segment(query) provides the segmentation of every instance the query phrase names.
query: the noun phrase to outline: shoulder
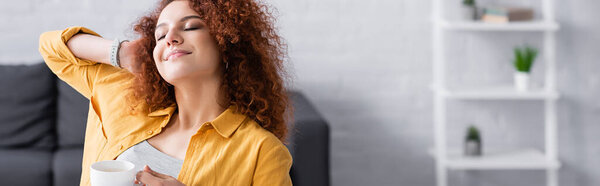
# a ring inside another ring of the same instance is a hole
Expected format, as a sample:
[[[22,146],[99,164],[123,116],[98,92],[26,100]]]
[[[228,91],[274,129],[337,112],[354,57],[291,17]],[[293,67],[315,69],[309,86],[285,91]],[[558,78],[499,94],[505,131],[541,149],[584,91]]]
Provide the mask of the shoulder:
[[[272,143],[277,142],[281,143],[281,141],[272,133],[261,126],[255,121],[247,117],[236,132],[245,137],[254,140],[263,141]]]
[[[286,147],[281,140],[272,133],[261,126],[255,121],[246,117],[246,121],[242,124],[238,130],[234,135],[234,137],[247,141],[248,143],[252,143],[255,148],[260,151],[282,150],[289,154]]]

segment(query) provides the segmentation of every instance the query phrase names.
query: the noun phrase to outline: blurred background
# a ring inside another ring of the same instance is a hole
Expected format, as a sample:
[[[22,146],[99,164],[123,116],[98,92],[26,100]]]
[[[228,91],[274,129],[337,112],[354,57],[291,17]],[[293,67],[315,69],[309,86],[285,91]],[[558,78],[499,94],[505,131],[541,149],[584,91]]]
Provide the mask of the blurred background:
[[[280,33],[287,41],[289,53],[288,68],[294,76],[289,88],[303,93],[329,125],[329,173],[331,185],[408,185],[412,186],[453,185],[519,185],[528,186],[553,184],[587,186],[600,185],[600,111],[599,91],[600,81],[600,20],[600,1],[582,0],[554,1],[553,11],[544,12],[546,0],[476,0],[475,17],[480,20],[472,20],[468,2],[461,0],[438,0],[444,3],[436,10],[434,0],[277,0],[266,0],[274,8]],[[0,8],[0,66],[41,64],[42,59],[38,52],[38,37],[44,31],[61,30],[69,26],[85,26],[108,38],[136,38],[131,31],[132,22],[155,6],[155,0],[107,0],[103,1],[83,0],[24,0],[3,2]],[[455,162],[458,169],[446,168],[431,153],[437,138],[444,142],[448,149],[457,149],[462,154],[469,126],[476,126],[484,157],[492,153],[492,149],[507,151],[522,149],[533,149],[537,152],[547,152],[547,139],[556,143],[556,159],[549,158],[536,168],[499,168],[489,167],[464,169],[474,157],[461,155],[464,161]],[[526,45],[537,50],[538,54],[530,71],[529,89],[520,92],[514,90],[515,57],[514,48]],[[439,80],[443,80],[443,86],[449,90],[489,90],[481,87],[508,87],[508,93],[497,94],[493,91],[475,91],[457,95],[467,99],[451,99],[431,88],[440,88]],[[509,26],[513,23],[512,10],[505,7],[525,8],[524,26]],[[446,124],[443,133],[435,133],[435,122]],[[545,129],[552,120],[556,125],[555,135]],[[444,116],[442,121],[434,119],[437,107]],[[556,180],[548,178],[554,168],[557,172]],[[438,176],[447,174],[447,179],[437,182]],[[552,58],[554,62],[553,68],[547,68]],[[547,89],[549,85],[555,85],[555,89]],[[549,110],[547,104],[556,105]],[[440,32],[438,40],[433,36]],[[447,20],[444,25],[438,20]]]

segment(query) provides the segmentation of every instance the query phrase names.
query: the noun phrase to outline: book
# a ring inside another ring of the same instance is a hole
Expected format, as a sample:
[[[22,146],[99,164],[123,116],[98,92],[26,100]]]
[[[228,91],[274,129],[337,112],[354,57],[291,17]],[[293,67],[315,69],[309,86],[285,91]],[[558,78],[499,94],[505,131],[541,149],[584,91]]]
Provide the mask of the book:
[[[533,9],[529,8],[507,7],[490,7],[484,9],[484,13],[481,19],[483,22],[502,23],[510,22],[515,21],[527,21],[533,19]]]

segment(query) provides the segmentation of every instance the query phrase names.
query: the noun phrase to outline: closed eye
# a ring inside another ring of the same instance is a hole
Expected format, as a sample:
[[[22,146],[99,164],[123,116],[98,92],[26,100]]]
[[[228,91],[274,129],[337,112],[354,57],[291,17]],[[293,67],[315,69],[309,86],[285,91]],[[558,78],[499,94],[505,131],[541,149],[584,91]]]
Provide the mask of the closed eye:
[[[192,27],[188,28],[185,28],[184,31],[190,31],[199,29],[199,27]],[[160,36],[157,40],[158,41],[164,38],[165,38],[166,35],[164,35]]]
[[[197,27],[192,27],[188,28],[185,28],[184,31],[196,30],[200,28]]]

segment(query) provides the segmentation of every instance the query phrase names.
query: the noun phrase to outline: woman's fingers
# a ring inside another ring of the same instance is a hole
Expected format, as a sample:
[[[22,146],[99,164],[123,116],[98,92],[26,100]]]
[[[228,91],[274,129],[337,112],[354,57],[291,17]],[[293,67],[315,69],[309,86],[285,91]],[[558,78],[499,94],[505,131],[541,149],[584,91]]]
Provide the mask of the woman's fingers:
[[[143,170],[145,172],[147,172],[156,177],[164,179],[168,179],[170,176],[163,174],[157,172],[153,170],[147,165],[146,165]]]
[[[138,172],[136,175],[136,179],[135,184],[141,183],[145,185],[158,186],[185,186],[184,184],[180,182],[175,178],[171,177],[171,176],[159,173],[153,170],[148,166],[146,165],[143,169],[143,170]]]
[[[136,184],[141,183],[145,185],[158,186],[164,186],[179,185],[177,186],[183,185],[183,184],[179,182],[179,181],[172,177],[164,174],[159,173],[153,170],[148,166],[146,165],[143,169],[143,170],[138,172],[136,175]]]
[[[157,177],[145,171],[141,171],[136,174],[136,180],[139,182],[143,183],[144,185],[161,186],[163,185],[164,181],[164,179]]]

